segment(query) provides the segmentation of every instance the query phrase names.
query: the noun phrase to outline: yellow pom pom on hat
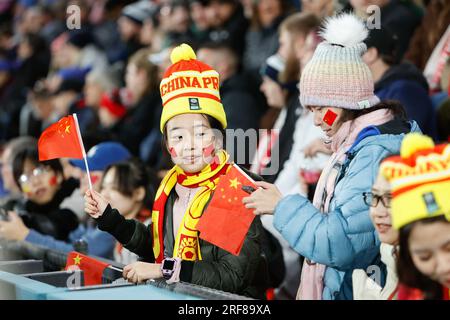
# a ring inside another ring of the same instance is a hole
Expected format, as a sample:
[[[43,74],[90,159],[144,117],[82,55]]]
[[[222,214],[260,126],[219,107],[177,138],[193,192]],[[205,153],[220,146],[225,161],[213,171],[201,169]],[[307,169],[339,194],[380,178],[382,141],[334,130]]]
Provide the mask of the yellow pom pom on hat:
[[[160,91],[163,107],[160,124],[160,129],[162,133],[168,120],[177,115],[189,113],[197,113],[210,115],[219,121],[225,130],[227,123],[226,115],[221,100],[219,90],[219,74],[208,65],[196,59],[195,51],[187,44],[183,44],[174,48],[170,56],[172,64],[166,71],[160,84]]]
[[[395,156],[387,158],[380,164],[380,173],[390,182],[392,195],[391,210],[392,220],[394,228],[399,229],[404,226],[415,221],[437,216],[444,215],[450,222],[450,144],[434,145],[433,140],[427,136],[417,133],[411,133],[406,135],[402,142],[401,152],[400,156]]]

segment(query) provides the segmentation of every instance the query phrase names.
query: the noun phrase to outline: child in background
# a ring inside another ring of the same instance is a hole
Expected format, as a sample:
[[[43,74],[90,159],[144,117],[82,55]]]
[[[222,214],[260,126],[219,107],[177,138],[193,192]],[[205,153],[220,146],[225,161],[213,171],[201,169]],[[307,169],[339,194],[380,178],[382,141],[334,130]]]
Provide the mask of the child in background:
[[[70,232],[67,240],[59,240],[50,235],[47,235],[37,230],[27,228],[24,224],[21,219],[13,219],[3,223],[2,227],[7,231],[6,237],[11,240],[23,240],[30,243],[55,250],[66,252],[77,250],[76,245],[78,241],[83,240],[87,245],[87,254],[109,259],[113,259],[113,252],[116,242],[115,240],[109,233],[99,230],[95,221],[89,215],[81,214],[74,209],[77,207],[78,197],[83,201],[82,197],[89,187],[87,174],[84,160],[78,159],[65,159],[70,170],[66,170],[67,174],[71,171],[71,175],[76,179],[80,181],[80,186],[70,197],[66,197],[61,204],[62,207],[71,207],[79,217],[80,223],[76,229]],[[87,154],[87,160],[90,170],[90,177],[93,188],[98,191],[100,190],[101,182],[106,168],[114,164],[130,159],[131,155],[125,147],[116,142],[103,142],[91,148]]]
[[[127,219],[135,219],[147,226],[151,223],[151,209],[155,193],[151,184],[148,172],[143,164],[136,159],[111,165],[105,170],[101,185],[100,192],[103,197]],[[118,241],[114,250],[114,260],[123,264],[128,264],[138,261],[138,256],[122,246]]]
[[[20,186],[24,199],[8,203],[3,207],[9,211],[8,218],[12,221],[18,221],[22,219],[23,225],[27,227],[19,230],[9,228],[10,222],[4,222],[0,227],[0,236],[8,239],[21,240],[25,239],[31,228],[43,234],[50,235],[59,240],[67,240],[70,233],[78,227],[78,218],[72,210],[61,207],[61,203],[75,191],[79,184],[77,180],[73,179],[65,179],[63,175],[63,169],[58,159],[41,162],[39,162],[37,143],[18,152],[13,161],[13,173],[16,183]]]

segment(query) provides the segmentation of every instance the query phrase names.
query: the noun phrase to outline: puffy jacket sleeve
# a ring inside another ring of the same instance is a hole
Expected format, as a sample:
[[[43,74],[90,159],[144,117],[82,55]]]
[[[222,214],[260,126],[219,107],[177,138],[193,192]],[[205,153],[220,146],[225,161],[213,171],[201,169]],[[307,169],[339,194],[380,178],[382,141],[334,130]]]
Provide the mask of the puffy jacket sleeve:
[[[380,160],[387,156],[387,150],[381,146],[371,146],[361,149],[350,163],[344,176],[337,184],[331,206],[332,210],[325,215],[316,208],[304,197],[300,195],[294,195],[286,197],[279,202],[275,209],[274,218],[274,225],[289,243],[298,253],[311,260],[341,270],[345,270],[350,266],[355,254],[376,244],[376,239],[373,227],[369,217],[369,207],[364,203],[362,193],[370,191],[378,170]]]

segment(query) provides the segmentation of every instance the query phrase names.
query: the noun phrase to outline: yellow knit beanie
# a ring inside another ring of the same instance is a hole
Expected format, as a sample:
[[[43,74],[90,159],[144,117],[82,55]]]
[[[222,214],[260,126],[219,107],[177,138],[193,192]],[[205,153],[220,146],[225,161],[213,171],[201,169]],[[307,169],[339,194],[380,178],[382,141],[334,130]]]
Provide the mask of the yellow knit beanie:
[[[450,218],[450,144],[444,144],[435,146],[432,139],[419,133],[411,133],[406,135],[402,143],[400,156],[389,157],[382,162],[380,168],[381,174],[390,182],[392,190],[392,199],[391,210],[393,225],[394,228],[398,229],[414,221],[441,215],[445,215],[448,221]]]
[[[209,66],[197,60],[193,50],[188,44],[183,44],[173,49],[171,56],[172,65],[166,71],[160,85],[160,91],[163,104],[163,109],[161,117],[160,128],[162,133],[168,120],[177,115],[189,113],[198,113],[210,115],[218,120],[225,130],[227,124],[226,115],[220,98],[219,87],[219,74]]]

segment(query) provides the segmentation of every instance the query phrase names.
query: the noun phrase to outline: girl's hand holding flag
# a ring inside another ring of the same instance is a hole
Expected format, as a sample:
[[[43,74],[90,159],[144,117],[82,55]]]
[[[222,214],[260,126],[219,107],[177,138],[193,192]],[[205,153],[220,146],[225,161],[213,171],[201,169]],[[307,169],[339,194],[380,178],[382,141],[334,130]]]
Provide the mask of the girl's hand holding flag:
[[[105,210],[109,204],[103,196],[99,193],[94,190],[87,190],[84,197],[85,201],[85,212],[94,218],[98,218],[103,215],[103,214]]]

